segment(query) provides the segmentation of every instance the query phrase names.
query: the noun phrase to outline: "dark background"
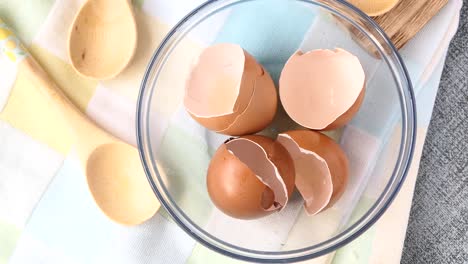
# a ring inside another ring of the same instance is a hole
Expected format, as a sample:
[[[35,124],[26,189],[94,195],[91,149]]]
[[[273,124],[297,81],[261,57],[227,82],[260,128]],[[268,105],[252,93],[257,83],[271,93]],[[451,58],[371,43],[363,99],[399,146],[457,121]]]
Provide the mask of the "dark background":
[[[435,105],[431,122],[424,149],[415,191],[403,254],[402,263],[468,263],[468,0],[464,0],[459,27],[458,31],[450,46]]]

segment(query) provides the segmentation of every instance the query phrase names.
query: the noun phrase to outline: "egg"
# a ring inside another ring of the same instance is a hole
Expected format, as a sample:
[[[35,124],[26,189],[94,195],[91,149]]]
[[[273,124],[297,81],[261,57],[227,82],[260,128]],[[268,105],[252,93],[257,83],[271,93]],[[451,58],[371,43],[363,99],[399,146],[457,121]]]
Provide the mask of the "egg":
[[[365,94],[365,74],[362,66],[358,58],[350,53],[342,49],[337,49],[333,50],[315,50],[304,53],[298,51],[289,58],[282,71],[279,84],[279,93],[281,102],[286,112],[290,118],[303,127],[315,130],[329,130],[338,128],[348,123],[358,111],[363,101]]]
[[[193,119],[206,128],[222,134],[237,136],[255,133],[262,130],[272,122],[277,108],[278,98],[275,86],[268,72],[247,52],[238,45],[223,43],[208,47],[200,55],[192,70],[186,83],[186,88],[184,98],[184,106]]]
[[[207,174],[207,187],[209,195],[216,207],[229,216],[240,219],[254,219],[268,215],[285,207],[294,189],[295,179],[294,163],[286,149],[279,143],[267,137],[255,135],[230,139],[219,147],[215,153],[210,163]]]
[[[295,183],[298,190],[304,199],[306,212],[310,215],[314,215],[331,206],[340,198],[344,191],[348,181],[349,169],[348,160],[344,152],[339,145],[326,135],[315,131],[305,130],[295,130],[286,132],[278,135],[277,142],[283,145],[293,159],[296,173],[295,178]]]

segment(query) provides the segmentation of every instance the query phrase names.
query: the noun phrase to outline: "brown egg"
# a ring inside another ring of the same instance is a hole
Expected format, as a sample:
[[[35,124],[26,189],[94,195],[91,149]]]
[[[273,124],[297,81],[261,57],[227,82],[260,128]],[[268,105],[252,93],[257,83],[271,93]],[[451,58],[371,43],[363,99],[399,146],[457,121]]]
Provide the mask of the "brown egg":
[[[184,105],[189,114],[201,125],[216,132],[229,135],[243,135],[258,132],[270,124],[276,112],[277,104],[277,93],[273,82],[267,71],[249,54],[238,45],[232,44],[217,44],[205,49],[200,56],[187,81],[184,99]]]
[[[305,201],[305,206],[308,213],[313,215],[333,205],[340,197],[344,191],[348,181],[349,169],[348,160],[345,153],[338,144],[334,142],[331,138],[318,132],[306,130],[297,130],[283,133],[278,136],[277,141],[287,149],[294,161],[296,173],[296,186],[303,197]]]
[[[283,69],[280,79],[280,98],[283,106],[288,115],[297,123],[304,127],[316,130],[327,130],[337,128],[342,126],[349,122],[357,112],[365,95],[365,76],[364,71],[357,57],[346,51],[341,49],[333,50],[314,50],[306,53],[298,52],[291,56]]]
[[[216,206],[226,214],[239,219],[253,219],[268,215],[275,211],[280,210],[287,204],[289,198],[293,191],[295,173],[292,159],[282,145],[269,138],[261,136],[249,136],[230,140],[220,146],[214,155],[209,166],[207,176],[207,188],[211,199]]]

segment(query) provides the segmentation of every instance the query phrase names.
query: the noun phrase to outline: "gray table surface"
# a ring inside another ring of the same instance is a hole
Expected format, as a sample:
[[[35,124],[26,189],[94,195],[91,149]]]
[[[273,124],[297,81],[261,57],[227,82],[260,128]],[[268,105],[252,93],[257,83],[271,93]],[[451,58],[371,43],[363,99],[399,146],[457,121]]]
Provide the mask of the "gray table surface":
[[[402,263],[468,263],[468,0],[464,0],[459,29],[451,44],[442,77],[424,149],[414,195],[402,259]]]

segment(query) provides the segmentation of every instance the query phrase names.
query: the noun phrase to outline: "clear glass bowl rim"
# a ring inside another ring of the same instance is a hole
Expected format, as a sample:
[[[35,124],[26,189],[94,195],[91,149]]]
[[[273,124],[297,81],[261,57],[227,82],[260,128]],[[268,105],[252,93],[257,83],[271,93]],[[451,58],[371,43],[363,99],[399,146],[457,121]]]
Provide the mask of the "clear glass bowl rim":
[[[405,65],[397,50],[382,29],[370,18],[357,8],[342,0],[334,0],[335,4],[355,14],[361,19],[370,24],[376,32],[390,49],[390,54],[382,57],[389,63],[388,57],[392,56],[395,63],[392,70],[399,72],[400,83],[399,96],[402,115],[402,135],[400,149],[397,161],[391,177],[384,190],[373,205],[359,220],[342,232],[323,242],[313,246],[295,250],[274,252],[270,251],[260,251],[243,248],[225,242],[209,234],[190,220],[171,198],[156,167],[155,160],[151,151],[151,137],[149,133],[149,107],[155,86],[154,83],[172,50],[185,35],[194,27],[212,15],[230,6],[246,2],[250,2],[258,0],[212,0],[204,3],[192,11],[173,27],[161,43],[153,55],[146,69],[141,85],[137,102],[136,125],[137,142],[141,160],[149,182],[156,196],[175,222],[188,234],[198,242],[211,249],[224,255],[245,261],[263,263],[285,263],[302,261],[321,256],[334,251],[352,241],[372,226],[382,215],[390,205],[401,188],[409,169],[413,155],[416,138],[416,103],[411,81]],[[358,24],[340,13],[320,0],[295,0],[293,1],[319,6],[349,22],[363,33],[369,36]],[[187,28],[186,24],[192,20],[197,20]],[[153,178],[153,171],[156,179]]]

